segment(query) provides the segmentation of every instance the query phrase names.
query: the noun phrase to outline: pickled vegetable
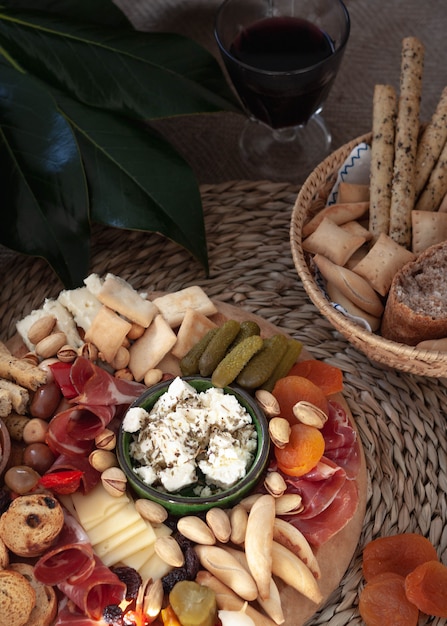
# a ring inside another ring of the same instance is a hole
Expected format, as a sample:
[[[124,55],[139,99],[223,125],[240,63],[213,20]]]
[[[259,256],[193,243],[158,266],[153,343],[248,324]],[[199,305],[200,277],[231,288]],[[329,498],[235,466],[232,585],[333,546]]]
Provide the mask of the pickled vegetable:
[[[416,567],[412,572],[408,574],[405,580],[405,589],[407,597],[421,611],[432,616],[447,618],[447,566],[437,560],[428,561]]]
[[[262,386],[262,388],[267,390],[272,391],[277,381],[286,376],[302,351],[302,343],[294,339],[288,339],[288,343],[287,348],[280,362],[274,370],[272,374]]]
[[[372,579],[363,589],[360,595],[359,602],[359,612],[366,626],[416,626],[418,622],[419,611],[415,605],[408,600],[405,591],[405,578],[395,573],[382,573]]]
[[[188,352],[180,361],[180,367],[181,371],[184,376],[191,376],[199,373],[199,360],[203,353],[214,336],[215,336],[218,330],[217,327],[209,330]]]
[[[366,581],[370,580],[378,574],[385,572],[392,572],[405,577],[419,565],[427,561],[437,560],[437,554],[435,549],[431,542],[425,537],[416,533],[403,533],[396,535],[378,538],[368,543],[363,550],[363,574]]]
[[[264,340],[263,348],[255,355],[243,369],[237,378],[237,383],[241,386],[247,389],[256,389],[262,386],[268,379],[281,361],[287,349],[287,339],[283,334],[278,334]]]
[[[240,329],[235,339],[231,345],[229,350],[232,350],[238,344],[248,337],[255,335],[260,335],[261,331],[259,325],[255,321],[251,320],[245,320],[240,323]]]
[[[217,618],[217,608],[215,592],[209,588],[192,581],[185,580],[176,584],[169,595],[169,602],[179,621],[182,626],[214,626]]]
[[[263,347],[264,343],[263,339],[258,335],[253,335],[245,338],[226,354],[214,370],[211,379],[213,384],[217,387],[222,388],[232,383],[244,368]]]
[[[211,376],[217,366],[224,357],[229,347],[236,337],[240,329],[240,324],[234,320],[227,320],[222,326],[218,328],[217,332],[212,338],[199,360],[199,371],[201,376]]]

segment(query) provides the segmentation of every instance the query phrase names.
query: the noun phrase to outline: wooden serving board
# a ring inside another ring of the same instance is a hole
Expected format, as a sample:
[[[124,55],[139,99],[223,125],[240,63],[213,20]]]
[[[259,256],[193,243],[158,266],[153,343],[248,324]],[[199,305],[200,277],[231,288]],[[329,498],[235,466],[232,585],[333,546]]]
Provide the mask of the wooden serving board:
[[[285,618],[284,626],[302,626],[315,612],[323,607],[331,594],[339,585],[341,580],[348,568],[357,547],[362,529],[365,515],[367,490],[367,473],[364,453],[359,437],[361,457],[360,471],[356,480],[359,494],[359,501],[355,514],[343,529],[326,543],[318,549],[317,556],[323,576],[319,582],[323,597],[321,604],[317,606],[312,602],[288,586],[279,587]],[[266,337],[281,331],[274,325],[258,316],[226,303],[214,301],[219,312],[214,318],[217,322],[220,318],[230,318],[239,321],[251,319],[257,322],[261,329],[261,334]],[[347,403],[341,394],[337,394],[332,397],[342,404],[348,415],[352,426],[356,428],[352,414]],[[304,360],[313,356],[304,348],[298,360]]]

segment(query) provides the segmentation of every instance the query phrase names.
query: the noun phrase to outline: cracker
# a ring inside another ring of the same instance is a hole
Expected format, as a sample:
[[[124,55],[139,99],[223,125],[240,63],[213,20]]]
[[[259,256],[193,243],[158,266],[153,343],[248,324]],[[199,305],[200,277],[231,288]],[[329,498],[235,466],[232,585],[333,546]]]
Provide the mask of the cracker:
[[[349,183],[344,181],[340,181],[338,188],[337,202],[341,204],[345,203],[360,202],[368,202],[370,198],[369,184]]]
[[[217,310],[214,304],[200,286],[191,286],[184,289],[155,298],[153,302],[158,308],[164,318],[172,328],[178,327],[181,323],[186,313],[187,309],[193,309],[207,316],[214,314]]]
[[[112,274],[107,274],[96,296],[99,301],[110,309],[120,314],[129,320],[147,328],[157,313],[157,310],[153,303],[145,299],[125,280]]]
[[[432,245],[447,240],[447,212],[438,212],[413,210],[412,215],[412,252],[417,255]]]
[[[216,324],[209,319],[209,318],[198,311],[188,308],[185,313],[183,320],[177,333],[177,341],[172,350],[172,354],[179,359],[183,358],[189,351],[211,328],[215,328]]]
[[[397,101],[396,90],[390,85],[375,85],[373,100],[372,137],[371,148],[369,229],[375,241],[381,232],[388,234],[389,228],[392,183],[394,160],[394,147]]]
[[[442,200],[438,210],[438,212],[447,212],[447,193],[446,193]]]
[[[416,210],[425,211],[437,211],[439,208],[443,199],[447,192],[447,142],[446,142],[436,163],[430,175],[429,179],[418,200],[415,207]]]
[[[338,265],[344,265],[353,253],[365,243],[366,239],[363,235],[353,235],[336,224],[329,218],[324,218],[314,232],[301,243],[304,250],[313,254],[319,253],[328,258],[334,263]]]
[[[332,282],[328,282],[326,286],[327,292],[331,300],[334,304],[338,304],[345,309],[346,312],[356,317],[360,317],[368,323],[373,333],[380,328],[381,319],[380,317],[376,317],[363,310],[346,297]]]
[[[415,175],[415,190],[416,198],[419,196],[428,180],[438,158],[447,140],[447,87],[445,87],[442,92],[436,109],[430,121],[426,126],[419,140],[416,158]]]
[[[357,202],[353,203],[339,203],[325,207],[321,210],[303,226],[302,233],[304,239],[314,232],[323,219],[327,217],[330,219],[336,224],[340,225],[347,222],[361,218],[366,214],[369,208],[369,202]]]
[[[370,241],[372,238],[372,233],[359,222],[354,220],[341,225],[340,228],[345,231],[352,235],[361,236],[366,240],[364,241]]]
[[[158,313],[143,335],[132,344],[129,349],[130,358],[128,367],[137,382],[141,381],[148,370],[156,368],[161,360],[174,346],[177,338],[174,332],[162,315]]]
[[[421,42],[415,37],[403,38],[402,49],[400,83],[396,129],[394,167],[391,194],[389,235],[397,243],[407,248],[411,248],[411,212],[414,208],[415,196],[415,182],[414,178],[418,136],[420,124],[419,120],[424,56],[424,48]]]
[[[125,340],[127,334],[132,326],[129,322],[107,307],[103,305],[94,318],[90,326],[85,335],[85,341],[93,343],[98,349],[101,354],[101,358],[110,364],[115,357],[120,347]]]
[[[401,267],[415,258],[414,254],[406,248],[398,244],[387,235],[382,232],[376,241],[362,261],[359,262],[353,269],[354,272],[366,279],[373,289],[383,296],[387,294],[394,276]]]

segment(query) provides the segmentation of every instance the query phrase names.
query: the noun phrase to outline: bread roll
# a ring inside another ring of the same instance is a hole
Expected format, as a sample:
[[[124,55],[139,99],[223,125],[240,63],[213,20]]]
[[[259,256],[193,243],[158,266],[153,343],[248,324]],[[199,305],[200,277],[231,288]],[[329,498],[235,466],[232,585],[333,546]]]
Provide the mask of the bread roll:
[[[381,332],[382,336],[393,341],[404,343],[408,345],[416,345],[422,341],[440,338],[447,336],[447,282],[445,278],[445,273],[447,266],[447,240],[428,248],[414,260],[403,266],[393,279],[382,319]]]

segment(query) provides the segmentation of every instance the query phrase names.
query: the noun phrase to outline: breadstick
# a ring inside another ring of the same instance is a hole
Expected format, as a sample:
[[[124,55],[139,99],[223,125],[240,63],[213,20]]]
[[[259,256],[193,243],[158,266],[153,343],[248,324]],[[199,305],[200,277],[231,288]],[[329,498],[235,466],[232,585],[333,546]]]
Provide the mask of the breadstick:
[[[47,379],[47,375],[44,371],[24,360],[13,356],[2,342],[0,342],[0,377],[13,381],[22,386],[30,390],[35,391],[41,384],[45,383]]]
[[[437,211],[439,208],[444,197],[447,192],[447,142],[446,142],[436,163],[432,171],[427,184],[417,201],[415,209],[422,211]]]
[[[373,240],[377,239],[380,233],[388,234],[389,229],[391,194],[394,158],[394,147],[397,101],[397,96],[394,88],[390,85],[376,85],[374,89],[371,154],[369,230],[373,236]]]
[[[269,494],[264,494],[253,505],[249,514],[247,525],[245,541],[245,552],[249,569],[258,587],[259,595],[262,599],[268,598],[269,594],[272,569],[272,552],[273,530],[275,515],[275,499]]]
[[[395,151],[393,178],[391,193],[390,218],[389,236],[395,241],[406,248],[411,248],[411,212],[414,207],[415,195],[415,186],[414,177],[418,135],[419,131],[419,120],[424,54],[424,48],[420,41],[414,37],[403,38],[400,80],[400,90],[396,126]]]
[[[425,128],[419,141],[416,158],[415,175],[415,190],[416,198],[418,198],[424,187],[447,140],[447,87],[445,87],[442,92],[439,102],[430,122]]]

